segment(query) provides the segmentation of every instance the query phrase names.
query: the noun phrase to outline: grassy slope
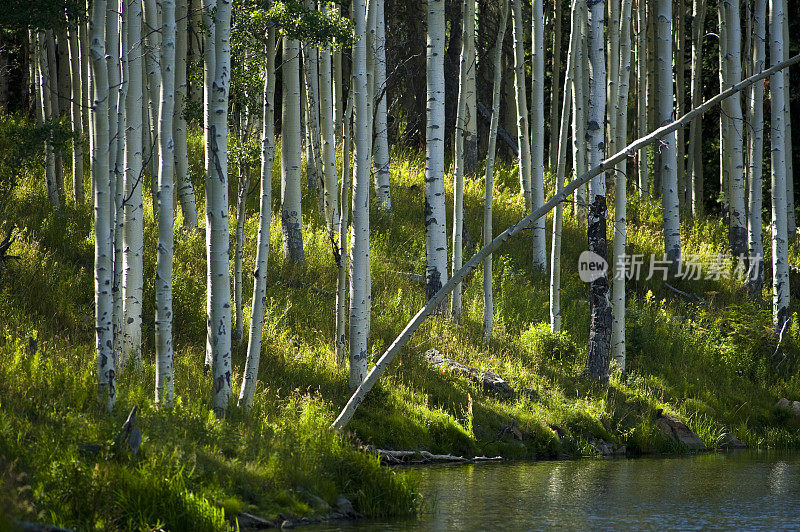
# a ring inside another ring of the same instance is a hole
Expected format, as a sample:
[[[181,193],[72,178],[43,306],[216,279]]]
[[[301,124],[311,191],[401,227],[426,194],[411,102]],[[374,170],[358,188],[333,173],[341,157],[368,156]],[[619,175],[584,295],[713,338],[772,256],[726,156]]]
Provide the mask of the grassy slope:
[[[658,280],[630,282],[627,331],[629,378],[603,389],[581,378],[588,328],[587,290],[576,274],[577,255],[585,248],[585,236],[569,213],[565,223],[563,270],[563,335],[549,334],[547,277],[530,271],[529,241],[518,237],[495,256],[495,333],[489,346],[481,338],[482,300],[480,271],[466,283],[462,325],[434,318],[422,327],[361,407],[344,439],[332,435],[325,429],[348,396],[345,372],[335,367],[333,342],[335,266],[314,197],[305,195],[304,232],[307,262],[302,268],[283,267],[279,216],[273,216],[265,341],[255,408],[247,419],[233,406],[228,420],[216,420],[209,410],[210,376],[203,372],[205,336],[204,235],[176,230],[174,295],[177,405],[171,412],[153,410],[153,324],[155,231],[148,199],[146,205],[145,375],[128,373],[120,379],[118,407],[111,418],[101,413],[94,400],[92,241],[89,210],[50,213],[40,178],[22,183],[10,208],[23,233],[11,253],[21,256],[0,271],[0,493],[17,493],[17,497],[0,497],[0,513],[82,528],[140,528],[166,523],[171,530],[223,528],[224,518],[244,509],[269,516],[318,514],[311,493],[333,503],[340,492],[351,498],[358,511],[370,515],[399,515],[416,509],[412,477],[379,467],[376,458],[356,451],[352,441],[388,448],[539,458],[592,453],[590,440],[597,438],[626,444],[632,453],[674,451],[652,427],[657,408],[678,413],[711,447],[726,428],[752,446],[800,446],[797,430],[770,409],[778,397],[800,398],[798,363],[800,324],[795,316],[776,359],[768,306],[750,303],[738,283],[701,281],[678,286],[705,297],[709,303],[693,303],[672,293]],[[424,302],[424,289],[396,271],[423,273],[425,258],[423,227],[424,159],[417,153],[395,153],[392,169],[394,216],[371,215],[373,309],[371,351],[376,357]],[[432,347],[464,363],[500,373],[516,388],[533,388],[541,398],[502,400],[422,364],[417,355]],[[632,198],[629,210],[629,253],[662,253],[659,205]],[[496,180],[495,229],[499,231],[523,216],[514,169],[501,164]],[[686,253],[714,254],[725,250],[724,225],[706,218],[682,228]],[[111,441],[132,405],[138,405],[145,439],[141,458],[117,457]],[[482,239],[482,179],[469,179],[465,186],[466,224],[473,243]],[[252,266],[257,228],[257,193],[248,205],[246,271]],[[202,176],[199,138],[190,139],[193,176]],[[245,345],[234,348],[234,384],[238,393]],[[499,434],[513,419],[524,436],[521,442]],[[81,443],[102,443],[100,455],[81,453]],[[572,435],[562,443],[548,426],[555,423]],[[202,180],[195,177],[198,198],[203,198]]]

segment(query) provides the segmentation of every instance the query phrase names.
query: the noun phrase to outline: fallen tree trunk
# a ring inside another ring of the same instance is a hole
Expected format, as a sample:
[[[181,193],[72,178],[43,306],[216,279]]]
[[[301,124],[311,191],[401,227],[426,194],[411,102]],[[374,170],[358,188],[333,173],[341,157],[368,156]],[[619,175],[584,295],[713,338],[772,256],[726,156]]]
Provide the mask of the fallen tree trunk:
[[[424,353],[423,358],[430,364],[436,367],[445,367],[480,385],[483,389],[497,394],[504,397],[508,397],[513,395],[514,391],[510,386],[499,374],[470,367],[453,360],[434,349],[430,349]]]
[[[496,237],[492,242],[479,251],[439,289],[417,313],[382,355],[375,365],[358,387],[331,426],[332,430],[341,431],[352,418],[357,408],[388,366],[424,320],[429,316],[464,278],[482,263],[483,259],[494,252],[513,236],[532,226],[535,221],[544,216],[581,186],[602,173],[614,169],[616,165],[627,157],[634,157],[638,151],[687,124],[724,100],[763,79],[800,61],[800,54],[748,78],[732,86],[685,114],[681,118],[659,128],[647,135],[638,139],[567,185],[543,205]]]
[[[436,454],[423,450],[389,450],[369,448],[367,450],[377,453],[383,463],[390,465],[437,463],[471,463],[497,461],[501,461],[505,459],[499,456],[493,457],[480,456],[471,458],[449,454]]]

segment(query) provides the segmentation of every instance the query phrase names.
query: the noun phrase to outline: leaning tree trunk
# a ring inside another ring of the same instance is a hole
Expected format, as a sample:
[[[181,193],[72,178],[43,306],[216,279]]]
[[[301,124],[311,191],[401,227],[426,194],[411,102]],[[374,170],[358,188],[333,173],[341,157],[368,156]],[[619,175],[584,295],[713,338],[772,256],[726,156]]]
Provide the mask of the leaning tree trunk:
[[[514,53],[514,82],[517,124],[517,137],[519,149],[518,163],[520,188],[526,207],[531,204],[531,148],[529,135],[525,61],[525,38],[523,26],[522,0],[511,0],[513,16],[512,20]],[[543,112],[542,107],[543,79],[534,77],[532,82],[533,102],[539,104],[533,106],[531,111],[535,121],[541,115],[543,130]],[[543,52],[543,47],[537,48],[534,41],[534,65],[538,65],[539,60],[543,63],[543,57],[539,52]],[[540,267],[544,265],[536,260],[539,258],[536,239],[534,245],[534,265]],[[537,5],[541,10],[541,1]],[[534,10],[538,7],[534,4]],[[534,28],[534,40],[536,33]]]
[[[284,260],[296,263],[304,262],[302,231],[301,186],[301,133],[299,111],[300,107],[299,56],[299,41],[283,38],[282,91],[281,148],[281,211],[283,250]]]
[[[702,130],[702,121],[698,118],[690,124],[689,155],[688,163],[690,175],[689,194],[691,198],[691,211],[694,218],[703,215],[703,196],[704,192],[703,175]],[[702,101],[702,48],[704,32],[704,23],[706,7],[706,0],[693,0],[691,87],[691,98],[692,108],[697,107]]]
[[[730,159],[729,176],[729,245],[734,258],[746,256],[748,251],[747,222],[745,207],[744,159],[743,154],[743,132],[744,124],[740,93],[725,101],[722,108],[728,119],[728,129],[726,151]],[[741,30],[739,0],[729,2],[725,11],[728,43],[726,59],[729,87],[738,83],[742,80],[741,55]]]
[[[539,208],[544,202],[544,62],[544,18],[542,0],[533,0],[532,8],[533,12],[532,34],[533,50],[532,66],[533,70],[531,86],[532,95],[531,110],[532,114],[531,123],[532,128],[531,141],[531,205],[533,210]],[[544,219],[540,219],[533,225],[532,232],[533,267],[542,271],[546,271],[547,265],[547,239]]]
[[[188,83],[187,74],[187,48],[188,32],[187,23],[188,11],[187,0],[178,0],[176,8],[176,20],[178,27],[176,36],[175,61],[175,84],[176,88],[175,101],[174,126],[176,187],[181,207],[184,229],[191,230],[197,228],[198,223],[196,202],[194,190],[190,174],[187,147],[187,126],[184,114]]]
[[[463,196],[464,154],[465,149],[467,96],[467,80],[471,66],[468,62],[470,54],[470,47],[474,45],[474,41],[470,39],[470,35],[474,35],[475,0],[465,0],[462,4],[462,46],[460,58],[458,105],[457,109],[456,126],[454,140],[454,195],[452,272],[458,271],[463,263],[463,237],[464,215]],[[462,301],[461,284],[454,289],[451,298],[451,316],[456,323],[460,322]]]
[[[494,73],[492,107],[486,165],[484,204],[484,245],[492,241],[492,233],[493,176],[496,152],[496,140],[499,123],[500,101],[500,90],[502,82],[502,52],[509,8],[509,0],[501,0],[501,13],[493,56]],[[492,255],[487,255],[483,262],[483,284],[484,306],[483,332],[484,340],[488,342],[491,337],[493,326],[493,316]]]
[[[140,1],[134,0],[128,4],[127,11],[125,15],[129,46],[126,50],[129,74],[125,105],[126,109],[127,127],[125,131],[125,167],[124,186],[125,196],[123,229],[123,336],[119,367],[124,368],[130,359],[136,367],[141,367],[143,275],[143,203],[142,196],[143,160],[142,145],[143,109],[143,70],[141,48],[142,8]]]
[[[113,408],[116,397],[116,386],[113,317],[113,295],[111,291],[113,271],[113,242],[111,238],[112,219],[111,178],[109,163],[109,98],[108,67],[106,62],[105,33],[106,0],[94,0],[91,13],[91,37],[92,75],[94,87],[92,121],[95,138],[91,167],[94,175],[95,251],[94,277],[95,281],[95,319],[98,383],[98,395],[109,411]]]
[[[659,159],[659,168],[661,187],[665,250],[666,257],[676,269],[681,259],[681,252],[676,151],[676,134],[666,135]],[[657,30],[656,83],[659,92],[657,100],[658,106],[658,124],[662,126],[671,122],[674,114],[673,94],[672,41],[672,0],[658,0],[657,6],[658,12]]]
[[[785,131],[786,127],[785,72],[781,70],[772,75],[770,80],[771,144],[772,215],[772,268],[773,272],[772,297],[773,323],[777,331],[782,331],[790,315],[790,305],[786,192],[787,188]],[[784,45],[782,26],[785,15],[785,0],[769,0],[770,8],[769,14],[770,62],[774,65],[780,62],[784,55]]]
[[[748,203],[749,208],[748,217],[749,255],[751,274],[747,281],[751,296],[760,300],[764,281],[763,276],[764,256],[762,226],[762,192],[764,129],[763,105],[764,101],[764,81],[752,85],[750,93],[748,119],[751,128],[748,137],[749,182],[748,187],[749,194]],[[757,73],[765,69],[766,17],[766,2],[756,1],[754,5],[750,56],[752,73]]]
[[[215,64],[212,93],[211,110],[213,114],[210,133],[212,166],[207,185],[207,242],[209,259],[210,289],[209,333],[212,347],[212,402],[215,413],[222,415],[226,413],[231,391],[231,330],[228,207],[228,131],[227,124],[230,71],[231,0],[217,0],[214,38]]]
[[[580,29],[580,16],[577,10],[578,0],[573,2],[571,13],[571,26],[564,85],[564,89],[558,145],[558,155],[556,169],[556,193],[562,193],[566,167],[569,120],[571,110],[573,82],[573,73],[576,69],[575,61]],[[560,271],[563,219],[563,204],[559,203],[554,209],[550,275],[550,323],[552,332],[561,331],[560,289],[561,290]]]
[[[175,0],[162,0],[163,22],[161,29],[162,46],[160,60],[161,73],[159,131],[159,186],[158,247],[156,273],[156,313],[155,320],[156,370],[155,403],[168,407],[172,405],[174,393],[173,387],[172,278],[174,248],[173,193],[174,167],[173,115],[175,104],[175,50],[176,29]]]
[[[444,75],[445,31],[444,0],[429,0],[428,5],[427,59],[426,64],[427,90],[426,161],[425,186],[425,225],[427,266],[426,271],[426,292],[428,298],[432,297],[447,280],[447,242],[444,179],[445,91]],[[357,186],[354,182],[354,196]]]
[[[265,53],[267,59],[263,97],[264,106],[263,111],[261,167],[261,186],[259,226],[255,264],[253,275],[254,281],[248,348],[241,391],[238,402],[239,406],[247,410],[252,407],[258,376],[266,301],[266,281],[270,242],[270,232],[272,212],[272,174],[275,151],[274,126],[274,111],[276,32],[275,28],[268,28]]]
[[[604,148],[606,93],[606,68],[604,56],[604,0],[599,0],[590,6],[589,17],[589,37],[588,41],[589,65],[591,70],[588,117],[586,135],[589,167],[594,168],[603,160]],[[612,319],[609,284],[607,273],[591,282],[590,289],[590,326],[587,365],[587,372],[590,377],[607,382],[611,351],[611,338]],[[606,231],[607,215],[605,175],[601,174],[590,181],[588,225],[588,246],[590,251],[605,259],[607,255],[607,238]]]
[[[353,17],[355,24],[356,43],[353,47],[353,74],[351,88],[355,96],[355,150],[353,168],[352,214],[350,272],[349,353],[349,386],[352,390],[359,386],[366,376],[368,367],[368,356],[367,345],[369,330],[368,284],[367,279],[370,275],[368,251],[369,243],[369,200],[371,145],[371,122],[369,115],[369,92],[366,73],[367,59],[367,45],[366,41],[367,21],[365,0],[353,0]],[[430,3],[440,3],[442,0],[434,0]]]

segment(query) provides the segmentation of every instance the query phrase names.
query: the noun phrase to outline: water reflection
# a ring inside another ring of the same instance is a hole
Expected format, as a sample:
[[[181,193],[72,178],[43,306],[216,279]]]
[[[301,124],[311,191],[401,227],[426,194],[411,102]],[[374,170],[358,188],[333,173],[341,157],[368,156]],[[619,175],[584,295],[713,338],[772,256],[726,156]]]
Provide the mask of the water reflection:
[[[512,530],[537,530],[553,528],[576,530],[615,529],[659,530],[666,529],[695,530],[703,529],[800,530],[800,455],[754,453],[714,454],[677,458],[646,458],[630,460],[593,460],[472,465],[420,468],[420,489],[432,504],[417,520],[409,521],[347,523],[314,527],[310,530]]]

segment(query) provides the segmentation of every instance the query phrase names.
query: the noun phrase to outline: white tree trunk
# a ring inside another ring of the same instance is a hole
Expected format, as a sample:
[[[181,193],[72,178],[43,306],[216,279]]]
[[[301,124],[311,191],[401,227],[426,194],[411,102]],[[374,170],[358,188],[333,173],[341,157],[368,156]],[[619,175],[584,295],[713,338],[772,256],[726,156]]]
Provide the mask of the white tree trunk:
[[[365,0],[354,0],[352,13],[355,24],[356,43],[353,47],[353,75],[351,88],[355,96],[355,154],[353,168],[352,214],[350,276],[349,386],[353,389],[360,385],[367,373],[368,363],[367,345],[369,330],[369,313],[367,287],[367,278],[370,274],[368,259],[369,237],[369,200],[371,145],[371,121],[369,115],[369,90],[367,84],[366,66],[367,62],[367,44],[366,39],[367,21]]]
[[[347,271],[348,263],[347,234],[349,229],[350,217],[349,208],[351,180],[350,168],[351,146],[351,126],[353,99],[352,90],[348,96],[347,107],[342,118],[342,173],[339,202],[340,210],[338,232],[337,290],[336,295],[336,358],[338,367],[344,367],[347,357],[347,347],[346,314],[348,306],[347,301]]]
[[[173,193],[174,167],[173,115],[175,106],[175,63],[176,35],[175,0],[162,0],[163,22],[161,29],[162,45],[160,59],[161,73],[159,131],[159,187],[158,246],[156,276],[156,314],[155,318],[156,370],[155,403],[168,407],[172,405],[174,393],[173,389],[172,278],[174,247]]]
[[[427,88],[426,164],[425,185],[425,225],[427,266],[426,271],[426,292],[428,298],[432,297],[447,280],[447,245],[444,177],[445,93],[444,73],[445,33],[444,0],[429,0],[428,5],[427,52],[426,68]]]
[[[332,58],[330,48],[326,47],[319,51],[319,79],[320,113],[321,155],[322,162],[324,211],[328,232],[336,231],[338,227],[338,190],[336,156],[336,148],[333,92],[332,81]]]
[[[71,121],[74,132],[72,160],[73,192],[75,204],[82,207],[85,200],[83,158],[83,129],[81,104],[82,100],[81,89],[82,85],[81,70],[81,63],[77,31],[77,23],[69,27],[69,61],[71,80]]]
[[[553,32],[552,67],[550,113],[550,144],[548,152],[548,165],[552,170],[557,167],[559,133],[559,97],[561,93],[560,81],[561,71],[562,49],[562,0],[555,0],[554,5]]]
[[[744,122],[741,101],[741,94],[737,94],[724,102],[723,109],[728,118],[728,129],[726,151],[730,157],[729,192],[729,244],[734,257],[746,256],[748,251],[747,226],[747,218],[745,208],[745,192],[743,142]],[[726,0],[727,6],[725,11],[728,42],[728,52],[726,59],[729,85],[734,85],[740,82],[742,78],[741,55],[741,28],[739,4],[739,0]]]
[[[575,68],[573,74],[573,120],[572,124],[573,138],[579,141],[573,143],[573,165],[574,179],[584,173],[588,167],[587,146],[583,140],[586,136],[586,95],[584,77],[589,77],[586,34],[587,19],[586,4],[579,1],[573,13],[578,19],[579,34],[576,35],[575,52]],[[579,220],[585,222],[587,218],[587,210],[588,202],[587,187],[583,185],[577,189],[573,205],[575,217]]]
[[[304,63],[303,67],[306,107],[307,146],[310,150],[311,158],[307,158],[307,177],[309,184],[313,183],[313,188],[317,193],[320,212],[325,213],[323,164],[321,154],[320,125],[318,48],[302,43]],[[306,0],[306,7],[313,11],[315,5],[313,0]]]
[[[563,189],[566,167],[569,122],[571,110],[573,82],[573,73],[576,69],[575,60],[575,54],[578,43],[580,28],[580,16],[577,10],[579,0],[573,0],[571,12],[571,26],[564,85],[564,91],[559,129],[558,152],[556,168],[556,194],[561,193]],[[554,210],[550,271],[550,319],[551,331],[556,332],[561,330],[560,281],[563,216],[563,204],[559,203]]]
[[[272,173],[275,153],[274,120],[275,63],[276,47],[275,28],[268,28],[265,54],[267,59],[263,97],[264,106],[263,113],[261,176],[261,187],[259,225],[255,266],[253,274],[254,282],[248,347],[241,390],[238,405],[248,410],[252,407],[258,375],[266,301],[266,283],[270,241],[270,232],[272,212]]]
[[[618,126],[619,102],[620,36],[620,0],[607,0],[608,27],[607,36],[608,41],[607,68],[607,122],[605,128],[607,132],[608,147],[611,153],[615,153],[617,149],[617,136],[616,132]]]
[[[108,67],[106,62],[105,35],[106,0],[94,0],[90,20],[91,38],[92,75],[94,87],[94,102],[91,116],[95,139],[92,155],[92,170],[94,179],[95,251],[94,277],[95,283],[95,320],[98,380],[98,395],[109,411],[113,408],[116,397],[116,386],[113,317],[113,242],[111,238],[112,219],[111,178],[109,163],[109,96]]]
[[[213,83],[215,72],[216,57],[215,46],[215,28],[214,15],[216,8],[216,0],[202,0],[203,4],[202,16],[203,26],[205,30],[205,38],[203,46],[204,77],[203,90],[204,164],[206,183],[206,200],[208,201],[212,177],[212,145],[211,138],[213,114],[211,102],[213,98]],[[207,338],[205,362],[205,368],[211,368],[213,364],[213,356],[212,341],[213,335],[211,323],[212,295],[212,271],[207,267]],[[206,204],[206,238],[207,264],[211,264],[211,215]]]
[[[778,71],[770,78],[771,146],[772,221],[772,268],[773,272],[772,297],[773,322],[777,331],[782,331],[785,323],[790,318],[790,304],[786,192],[786,154],[785,134],[786,128],[785,71]],[[784,54],[783,25],[785,14],[785,0],[769,0],[769,14],[770,62],[774,65],[782,60]]]
[[[300,48],[298,41],[283,38],[282,71],[281,169],[281,206],[283,251],[284,261],[302,263],[304,258],[302,231],[301,186],[301,135],[299,110],[300,106],[299,58]]]
[[[703,197],[704,191],[703,172],[702,137],[702,122],[698,119],[691,123],[690,128],[689,151],[689,159],[688,163],[690,175],[689,193],[691,197],[691,211],[694,218],[703,214]],[[692,45],[692,54],[691,101],[693,109],[702,103],[702,48],[704,33],[704,23],[706,7],[706,0],[693,0]]]
[[[794,187],[792,129],[792,122],[790,110],[790,105],[791,89],[787,70],[785,74],[784,92],[785,110],[785,128],[784,128],[786,175],[787,195],[786,199],[787,207],[787,233],[790,240],[794,238],[797,232],[796,217],[794,195]],[[783,48],[783,56],[776,59],[787,60],[790,56],[790,39],[788,23],[788,16],[784,16],[782,26],[784,47]],[[788,2],[783,5],[788,7]]]
[[[112,214],[113,218],[112,237],[114,244],[114,267],[113,280],[114,312],[114,343],[115,353],[122,352],[123,326],[123,295],[122,284],[123,270],[124,174],[124,144],[123,140],[126,122],[124,101],[127,88],[127,78],[124,74],[124,51],[121,47],[121,39],[124,35],[122,16],[124,0],[115,0],[108,8],[106,22],[106,37],[109,68],[110,103],[112,107],[109,114],[111,142],[110,162],[112,173]],[[121,360],[117,356],[117,363]]]
[[[143,205],[142,196],[143,162],[142,144],[143,110],[143,70],[141,48],[142,9],[141,0],[132,0],[127,4],[125,13],[129,47],[127,51],[129,78],[125,104],[127,122],[125,132],[125,169],[124,186],[125,194],[123,244],[123,334],[122,349],[118,366],[124,368],[130,358],[136,367],[141,367],[143,267]]]
[[[637,0],[638,14],[637,20],[638,24],[637,57],[637,82],[638,92],[637,96],[638,118],[638,136],[644,136],[647,132],[647,107],[649,98],[648,93],[647,58],[647,11],[646,0]],[[643,197],[649,196],[649,179],[646,147],[637,153],[637,170],[639,191]]]
[[[212,170],[207,188],[207,209],[208,267],[211,278],[211,307],[209,313],[209,333],[211,337],[213,386],[212,397],[213,408],[219,416],[226,412],[231,391],[231,304],[229,258],[228,197],[228,130],[227,125],[230,66],[231,0],[218,0],[214,36],[215,66],[212,91],[211,148]]]
[[[676,269],[681,259],[681,252],[676,151],[676,134],[666,136],[660,151],[660,174],[664,228],[665,252],[668,259]],[[658,99],[658,124],[662,126],[671,122],[674,118],[672,31],[672,0],[658,0],[656,72],[656,85],[659,91]]]
[[[187,125],[184,117],[185,101],[187,94],[187,52],[188,30],[187,26],[188,10],[188,0],[177,0],[176,7],[176,16],[177,28],[175,54],[175,85],[176,89],[175,100],[174,127],[176,188],[181,207],[184,229],[191,230],[197,228],[198,218],[194,188],[191,180],[187,147]]]
[[[160,70],[158,63],[161,45],[159,8],[157,0],[143,0],[144,12],[144,23],[143,32],[145,43],[145,67],[147,74],[147,88],[149,107],[149,121],[150,127],[149,131],[154,132],[158,131],[157,121],[159,114],[159,99],[161,79]],[[156,181],[159,165],[157,154],[157,139],[151,139],[152,151],[149,155],[150,162],[151,188],[153,192],[154,204],[153,212],[157,213],[156,195],[157,185]],[[214,39],[214,34],[212,30],[206,39]],[[212,6],[215,1],[211,0]]]
[[[45,32],[38,32],[38,48],[37,52],[38,62],[38,84],[39,116],[42,122],[50,122],[53,120],[52,107],[50,103],[52,86],[48,62],[47,41]],[[53,146],[49,141],[45,141],[45,173],[47,193],[50,201],[56,209],[60,207],[60,199],[57,185]]]
[[[452,272],[458,271],[463,263],[463,231],[464,221],[463,188],[465,137],[465,130],[467,102],[467,80],[471,67],[469,63],[470,47],[474,46],[474,41],[470,39],[470,35],[474,35],[475,5],[475,0],[465,0],[462,4],[462,47],[460,56],[459,79],[459,90],[456,123],[456,128],[454,136],[454,198]],[[451,316],[456,323],[460,322],[461,316],[461,285],[457,285],[452,294],[450,311]]]
[[[528,121],[528,113],[525,62],[525,30],[523,26],[522,0],[511,0],[513,15],[512,19],[514,56],[514,99],[516,104],[517,130],[517,137],[519,149],[518,164],[520,187],[520,191],[524,199],[526,207],[531,204],[531,164],[532,160]],[[531,113],[534,118],[541,116],[543,129],[543,99],[538,99],[543,93],[543,80],[535,77],[532,81],[532,103],[537,105],[532,105]],[[535,46],[536,31],[534,23],[534,65],[538,65],[539,60],[543,63],[543,45],[540,49]],[[534,266],[544,269],[542,264],[536,261],[538,257],[538,250],[534,247]],[[538,8],[541,9],[541,2],[538,2]],[[536,1],[533,10],[537,9]]]
[[[588,50],[589,52],[590,84],[587,127],[586,134],[589,167],[594,168],[603,160],[606,107],[606,65],[604,55],[604,17],[605,7],[604,0],[600,0],[590,5]],[[588,376],[603,381],[607,380],[611,353],[611,335],[612,321],[609,285],[607,275],[590,282],[590,326],[587,364]],[[589,193],[588,236],[589,250],[604,258],[607,258],[607,240],[606,229],[607,213],[605,175],[601,173],[590,182]]]
[[[477,24],[477,12],[468,28],[470,32],[464,37],[470,44],[468,51],[467,62],[468,66],[465,93],[466,97],[464,127],[464,174],[471,175],[476,174],[478,161],[478,147],[477,124],[478,119],[477,108],[477,101],[476,78],[477,65],[475,37]]]
[[[534,210],[540,207],[544,202],[544,89],[544,18],[542,0],[533,0],[532,29],[533,55],[532,59],[531,104],[531,205]],[[546,272],[547,266],[547,238],[544,218],[534,224],[532,230],[533,268]]]
[[[487,151],[485,180],[483,237],[484,245],[492,241],[493,183],[493,178],[496,150],[496,140],[499,123],[500,101],[500,92],[502,81],[502,56],[503,42],[506,30],[509,7],[509,0],[501,0],[501,12],[493,55],[494,74],[493,85],[492,111]],[[484,339],[487,343],[491,338],[493,327],[493,316],[494,308],[493,304],[492,271],[492,255],[487,255],[483,262],[483,284],[484,306],[483,333]]]
[[[390,161],[388,139],[387,98],[386,86],[386,54],[384,0],[374,0],[376,9],[375,18],[375,81],[374,98],[379,98],[375,104],[374,143],[373,152],[375,172],[375,179],[376,201],[379,208],[387,212],[391,212]]]
[[[250,186],[249,173],[249,164],[243,160],[238,160],[238,170],[235,237],[234,266],[234,277],[233,281],[234,291],[234,326],[232,339],[238,341],[242,340],[244,327],[243,318],[242,276],[243,272],[243,259],[245,240],[245,232],[246,210],[248,191]],[[247,145],[249,134],[249,126],[248,107],[237,109],[234,120],[238,122],[237,130],[239,145],[243,146]]]
[[[764,99],[764,81],[752,85],[750,93],[748,119],[751,128],[748,137],[749,182],[748,186],[749,196],[748,225],[750,266],[753,271],[752,276],[747,280],[751,295],[760,300],[763,284],[763,275],[764,257],[762,226],[762,210],[763,206],[762,195],[763,167],[764,123],[763,109]],[[766,19],[766,2],[757,1],[754,5],[750,56],[752,73],[761,72],[765,67]]]

